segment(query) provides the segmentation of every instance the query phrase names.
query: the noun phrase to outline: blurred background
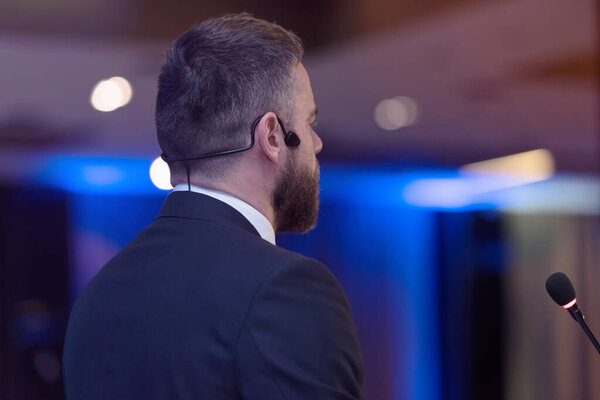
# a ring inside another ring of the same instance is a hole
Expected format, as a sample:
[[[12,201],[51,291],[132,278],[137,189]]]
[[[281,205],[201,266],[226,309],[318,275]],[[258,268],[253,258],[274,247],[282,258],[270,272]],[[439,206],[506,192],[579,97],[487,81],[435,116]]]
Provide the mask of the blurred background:
[[[321,212],[317,228],[306,235],[279,235],[277,244],[323,261],[341,281],[351,303],[365,360],[366,399],[454,400],[473,399],[600,399],[600,358],[579,327],[547,295],[543,283],[552,272],[565,271],[573,280],[590,328],[600,335],[600,266],[599,98],[600,7],[592,0],[562,1],[530,0],[181,0],[168,2],[157,0],[2,0],[0,9],[0,398],[4,399],[62,399],[61,351],[68,314],[76,295],[100,267],[155,217],[166,195],[164,165],[159,164],[153,117],[158,72],[169,44],[193,23],[224,13],[246,11],[295,31],[306,42],[305,60],[319,110],[319,133],[325,143],[321,155]]]

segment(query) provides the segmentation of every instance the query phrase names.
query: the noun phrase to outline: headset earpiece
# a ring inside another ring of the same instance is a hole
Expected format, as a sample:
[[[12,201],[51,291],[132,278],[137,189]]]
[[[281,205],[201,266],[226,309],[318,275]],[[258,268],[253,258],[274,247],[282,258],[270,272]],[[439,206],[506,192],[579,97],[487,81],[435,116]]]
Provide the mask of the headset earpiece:
[[[289,147],[296,147],[300,144],[300,140],[297,134],[296,133],[292,131],[288,131],[285,135],[285,139],[284,140],[285,144]]]
[[[289,147],[296,147],[300,144],[300,140],[298,136],[295,132],[291,131],[286,131],[286,129],[283,123],[279,117],[277,117],[278,122],[284,134],[284,140],[285,144]]]

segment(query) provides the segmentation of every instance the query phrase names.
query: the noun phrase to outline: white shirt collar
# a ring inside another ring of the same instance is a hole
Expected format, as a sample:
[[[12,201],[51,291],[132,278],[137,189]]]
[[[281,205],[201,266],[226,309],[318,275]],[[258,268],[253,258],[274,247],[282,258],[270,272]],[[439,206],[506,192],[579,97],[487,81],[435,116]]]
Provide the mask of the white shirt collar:
[[[200,193],[224,202],[232,207],[242,214],[255,228],[263,239],[275,245],[275,234],[273,226],[265,216],[249,204],[236,197],[226,193],[214,190],[191,185],[190,188],[192,192]],[[188,191],[188,183],[176,185],[173,189],[173,191]]]

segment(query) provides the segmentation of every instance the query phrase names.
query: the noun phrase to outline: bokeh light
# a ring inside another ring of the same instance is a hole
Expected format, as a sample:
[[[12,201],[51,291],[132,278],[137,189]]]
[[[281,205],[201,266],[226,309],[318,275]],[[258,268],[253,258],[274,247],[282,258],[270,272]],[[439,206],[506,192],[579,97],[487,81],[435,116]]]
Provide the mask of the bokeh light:
[[[173,188],[170,182],[170,171],[168,165],[162,158],[158,157],[153,162],[151,165],[149,174],[152,182],[156,187],[162,190],[170,190]]]
[[[399,96],[389,99],[383,100],[376,105],[374,112],[374,117],[375,121],[379,127],[385,130],[396,130],[414,124],[419,116],[418,107],[415,101],[408,97],[403,96]]]
[[[116,77],[111,77],[108,81],[116,83],[119,87],[122,95],[121,103],[120,107],[124,106],[129,103],[133,95],[133,91],[131,86],[129,82],[123,77],[115,76]]]
[[[128,104],[132,97],[133,91],[128,81],[121,77],[112,77],[108,79],[98,82],[93,89],[90,98],[90,102],[96,110],[104,112],[109,112]]]

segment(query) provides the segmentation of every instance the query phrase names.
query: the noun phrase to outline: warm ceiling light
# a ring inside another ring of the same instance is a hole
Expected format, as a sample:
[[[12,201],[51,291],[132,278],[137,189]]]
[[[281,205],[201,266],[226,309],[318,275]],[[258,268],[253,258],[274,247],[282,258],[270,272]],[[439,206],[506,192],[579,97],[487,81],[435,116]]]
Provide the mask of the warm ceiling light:
[[[375,121],[379,127],[385,130],[396,130],[411,125],[417,120],[418,114],[418,108],[416,103],[408,97],[401,96],[383,100],[376,105],[374,112],[374,117]]]
[[[555,165],[553,157],[550,151],[546,149],[539,149],[516,154],[474,163],[465,165],[458,170],[462,173],[484,175],[495,175],[519,178],[529,182],[544,180],[550,178],[554,173],[555,169]]]
[[[501,198],[502,191],[546,180],[552,177],[555,169],[552,154],[545,148],[465,165],[459,169],[460,175],[456,177],[425,179],[418,179],[408,184],[403,191],[403,197],[410,204],[425,207],[459,208],[482,202],[490,201],[489,194],[496,193],[497,200]],[[522,207],[513,197],[508,205],[514,208]],[[532,202],[530,200],[521,198],[522,203]],[[554,195],[552,200],[556,203],[559,196]]]
[[[90,101],[92,105],[96,110],[106,112],[112,111],[127,104],[131,100],[132,94],[132,90],[131,86],[127,80],[121,77],[112,77],[112,78],[98,82],[93,89],[90,97]]]
[[[162,190],[170,190],[173,188],[170,182],[170,170],[167,163],[160,157],[157,157],[153,162],[150,167],[150,171],[149,172],[152,183],[158,188]]]

